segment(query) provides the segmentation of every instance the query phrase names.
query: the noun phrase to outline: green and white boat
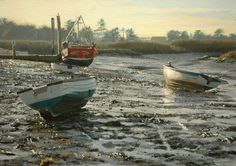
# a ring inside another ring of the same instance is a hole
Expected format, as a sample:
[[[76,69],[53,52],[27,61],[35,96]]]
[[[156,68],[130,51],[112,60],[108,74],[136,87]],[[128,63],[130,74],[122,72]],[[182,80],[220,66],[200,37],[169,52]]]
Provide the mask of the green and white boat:
[[[75,78],[68,80],[60,81],[51,83],[41,87],[28,89],[18,92],[20,98],[26,105],[35,110],[39,111],[42,117],[46,118],[50,116],[52,117],[56,117],[67,112],[74,110],[78,110],[86,105],[89,100],[93,95],[96,89],[96,82],[95,78],[91,77],[83,76],[84,77]]]

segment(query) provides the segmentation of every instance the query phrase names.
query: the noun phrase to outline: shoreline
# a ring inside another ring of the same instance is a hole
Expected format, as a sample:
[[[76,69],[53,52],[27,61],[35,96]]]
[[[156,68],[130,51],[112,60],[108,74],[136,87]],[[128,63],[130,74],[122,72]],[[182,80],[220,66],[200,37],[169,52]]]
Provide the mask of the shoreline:
[[[169,53],[157,53],[147,54],[134,51],[130,49],[100,49],[99,51],[98,49],[98,54],[97,56],[119,57],[123,57],[140,58],[144,58],[148,55],[152,55],[155,54],[159,55],[161,54],[165,55],[172,54],[177,54],[175,55],[193,53],[204,55],[198,60],[206,60],[210,58],[211,57],[216,57],[217,59],[216,61],[220,63],[224,62],[229,63],[235,62],[236,60],[236,56],[235,58],[236,52],[235,54],[236,51],[230,51],[222,54],[221,52],[190,52],[192,51]],[[9,59],[26,60],[30,61],[47,62],[47,63],[54,62],[59,62],[57,56],[58,55],[47,55],[31,54],[21,55],[23,54],[17,55],[14,58],[12,55],[8,54],[0,54],[0,59]]]

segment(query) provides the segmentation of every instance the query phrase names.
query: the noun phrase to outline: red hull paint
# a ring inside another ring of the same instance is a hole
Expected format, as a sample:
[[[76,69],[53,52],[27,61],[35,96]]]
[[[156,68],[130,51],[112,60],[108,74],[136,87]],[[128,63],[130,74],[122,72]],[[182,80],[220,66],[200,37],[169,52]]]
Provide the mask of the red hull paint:
[[[79,58],[77,59],[84,58],[93,58],[95,57],[97,52],[95,48],[67,48],[67,55],[64,55],[64,58]]]

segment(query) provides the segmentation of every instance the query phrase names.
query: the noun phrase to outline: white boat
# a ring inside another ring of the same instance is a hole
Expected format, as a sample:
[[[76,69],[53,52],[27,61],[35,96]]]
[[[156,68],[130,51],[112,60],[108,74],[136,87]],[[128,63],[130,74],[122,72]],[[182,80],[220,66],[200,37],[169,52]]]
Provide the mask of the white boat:
[[[67,112],[77,109],[79,110],[81,107],[85,106],[88,101],[93,95],[95,91],[96,87],[96,80],[91,77],[82,77],[69,80],[55,82],[44,86],[32,89],[32,88],[28,89],[18,92],[20,98],[26,105],[35,110],[38,110],[43,117],[46,118],[49,116],[56,117]]]
[[[201,73],[192,72],[184,70],[181,70],[174,67],[169,63],[168,65],[163,65],[163,73],[166,85],[170,87],[175,87],[183,89],[205,90],[211,89],[217,87],[218,85],[227,83],[226,81],[216,77],[211,77]]]
[[[70,65],[63,63],[51,63],[51,68],[54,70],[61,72],[71,72],[72,73],[80,71],[79,70],[78,66]]]

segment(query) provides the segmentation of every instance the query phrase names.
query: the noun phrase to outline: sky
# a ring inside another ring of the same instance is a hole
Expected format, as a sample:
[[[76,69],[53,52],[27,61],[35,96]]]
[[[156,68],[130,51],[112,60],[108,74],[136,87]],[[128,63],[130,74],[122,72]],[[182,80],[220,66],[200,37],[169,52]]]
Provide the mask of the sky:
[[[108,30],[109,29],[117,27],[122,28],[133,28],[136,34],[141,37],[161,36],[165,36],[169,30],[178,30],[182,31],[185,30],[192,33],[196,30],[200,29],[206,33],[211,34],[218,28],[222,28],[226,34],[232,33],[236,33],[236,0],[0,0],[0,17],[5,17],[18,23],[29,24],[33,24],[37,26],[45,25],[50,26],[50,21],[51,17],[55,17],[59,13],[61,17],[62,26],[69,19],[75,20],[80,15],[82,15],[87,26],[91,26],[93,29],[97,29],[97,22],[102,18],[104,19]]]

